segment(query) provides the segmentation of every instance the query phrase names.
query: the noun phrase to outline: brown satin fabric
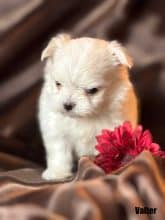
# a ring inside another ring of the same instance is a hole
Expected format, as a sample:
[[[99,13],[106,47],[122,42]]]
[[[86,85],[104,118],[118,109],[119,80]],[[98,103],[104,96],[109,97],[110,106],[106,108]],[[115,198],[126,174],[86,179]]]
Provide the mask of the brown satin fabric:
[[[94,220],[113,219],[117,220],[126,219],[155,219],[163,220],[165,217],[165,187],[164,183],[165,179],[162,175],[164,171],[164,159],[155,158],[148,152],[143,152],[133,161],[126,166],[117,171],[112,174],[107,175],[88,158],[84,157],[80,160],[78,170],[74,179],[65,183],[47,182],[41,179],[40,176],[42,169],[38,168],[22,169],[16,171],[4,172],[0,174],[0,219],[8,220],[13,219],[25,219],[29,220],[36,219],[55,219],[59,220],[64,219],[78,220],[87,219]],[[135,206],[145,206],[157,208],[157,213],[151,217],[150,215],[139,215],[135,214]]]

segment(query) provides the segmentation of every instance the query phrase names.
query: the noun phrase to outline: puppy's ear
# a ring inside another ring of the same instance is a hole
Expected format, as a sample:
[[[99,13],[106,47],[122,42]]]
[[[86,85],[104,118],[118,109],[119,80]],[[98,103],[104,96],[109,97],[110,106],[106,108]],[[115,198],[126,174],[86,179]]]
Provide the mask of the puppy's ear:
[[[43,51],[41,55],[41,61],[43,61],[43,60],[52,56],[54,51],[55,51],[55,49],[60,47],[71,39],[71,36],[68,34],[60,34],[50,40],[47,46]]]
[[[112,41],[111,43],[110,41],[109,47],[111,54],[114,66],[115,65],[123,65],[129,67],[127,68],[131,68],[133,64],[131,57],[129,56],[126,50],[121,44],[116,41]]]

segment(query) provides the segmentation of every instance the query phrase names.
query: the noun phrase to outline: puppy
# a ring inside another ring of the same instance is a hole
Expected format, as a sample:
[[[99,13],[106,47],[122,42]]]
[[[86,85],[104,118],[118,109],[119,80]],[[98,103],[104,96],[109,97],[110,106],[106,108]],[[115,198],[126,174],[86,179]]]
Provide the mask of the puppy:
[[[96,142],[95,137],[104,128],[112,129],[126,121],[130,121],[134,127],[137,122],[137,102],[133,87],[129,79],[128,72],[128,68],[131,68],[132,64],[131,58],[127,54],[124,48],[117,41],[108,42],[103,40],[85,37],[73,39],[67,34],[61,34],[51,40],[46,48],[42,53],[41,60],[47,59],[45,68],[44,83],[39,102],[39,120],[40,128],[46,150],[47,168],[43,173],[42,177],[47,180],[59,180],[72,176],[73,153],[79,158],[84,155],[96,155],[95,146]]]

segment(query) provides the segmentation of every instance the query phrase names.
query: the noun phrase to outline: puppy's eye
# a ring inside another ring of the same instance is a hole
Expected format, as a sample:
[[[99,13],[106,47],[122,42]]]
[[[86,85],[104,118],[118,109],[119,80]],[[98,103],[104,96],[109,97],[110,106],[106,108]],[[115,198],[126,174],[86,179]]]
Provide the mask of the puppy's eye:
[[[57,87],[60,87],[61,85],[61,83],[60,83],[57,81],[55,82]]]
[[[98,92],[98,88],[93,88],[91,89],[86,89],[86,93],[92,95],[96,94]]]

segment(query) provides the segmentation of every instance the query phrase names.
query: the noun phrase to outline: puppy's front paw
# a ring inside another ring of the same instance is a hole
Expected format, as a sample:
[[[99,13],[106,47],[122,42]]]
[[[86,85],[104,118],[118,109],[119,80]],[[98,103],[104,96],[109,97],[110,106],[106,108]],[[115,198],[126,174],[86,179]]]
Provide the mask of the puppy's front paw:
[[[73,173],[69,172],[63,172],[61,171],[60,173],[60,170],[56,171],[53,169],[47,168],[42,174],[42,178],[46,180],[56,180],[58,181],[67,179],[73,177]]]

